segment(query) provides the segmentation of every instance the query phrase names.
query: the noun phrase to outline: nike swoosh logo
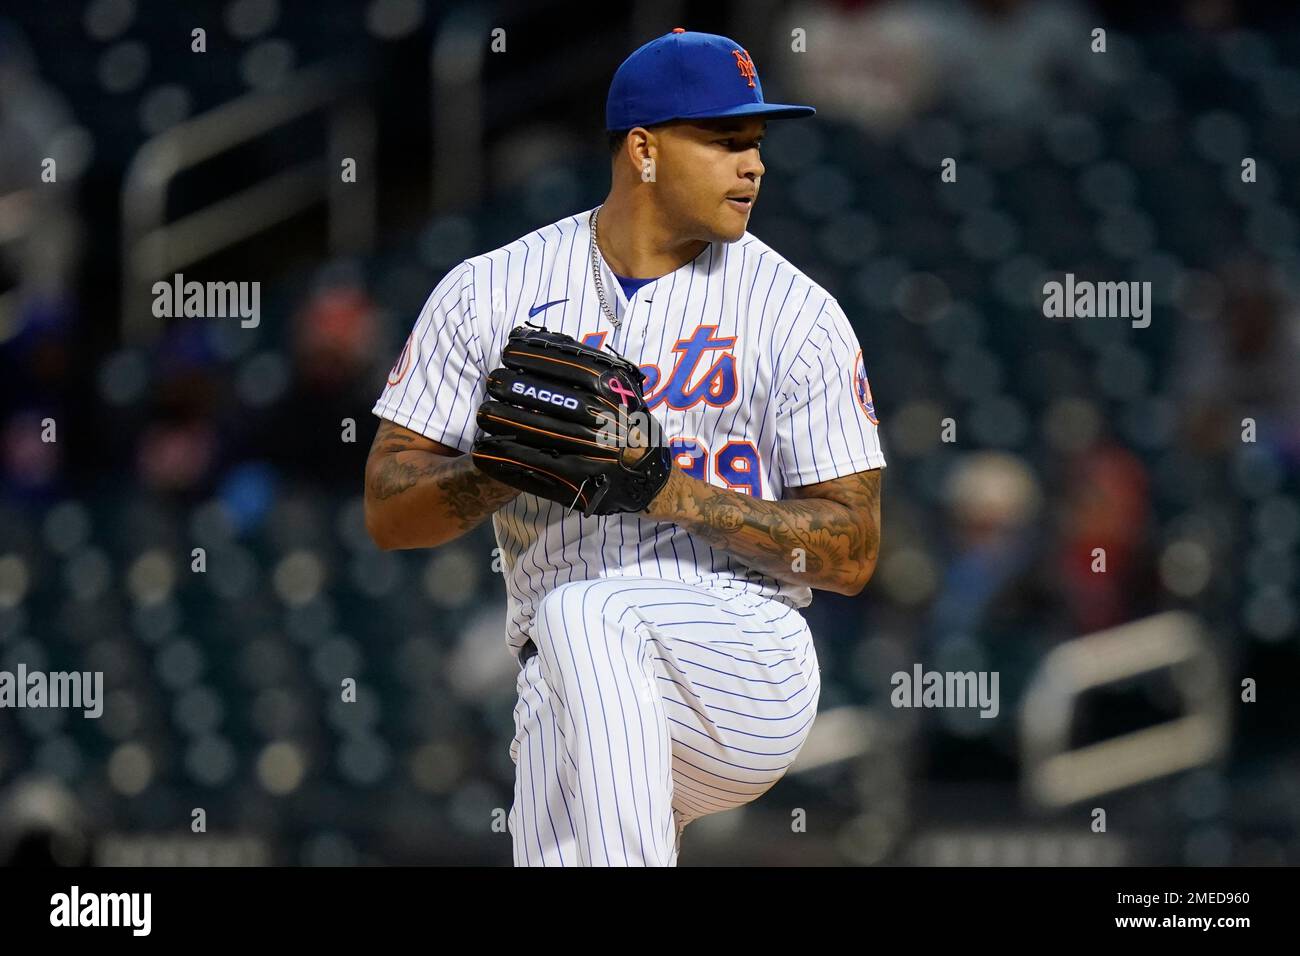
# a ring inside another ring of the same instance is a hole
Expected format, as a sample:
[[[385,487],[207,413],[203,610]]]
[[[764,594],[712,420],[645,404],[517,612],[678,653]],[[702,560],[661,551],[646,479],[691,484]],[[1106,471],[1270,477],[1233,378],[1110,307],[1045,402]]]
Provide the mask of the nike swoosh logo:
[[[556,300],[531,307],[528,314],[530,318],[550,307],[567,301],[567,299],[559,299],[561,300]]]

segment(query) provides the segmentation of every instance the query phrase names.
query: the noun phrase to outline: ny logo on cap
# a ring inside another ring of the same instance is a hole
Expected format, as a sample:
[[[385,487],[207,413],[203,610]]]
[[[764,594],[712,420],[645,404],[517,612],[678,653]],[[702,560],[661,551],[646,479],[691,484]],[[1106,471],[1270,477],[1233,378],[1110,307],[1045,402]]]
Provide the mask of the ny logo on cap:
[[[747,85],[751,88],[755,87],[754,78],[756,74],[755,66],[748,52],[742,48],[742,49],[730,51],[736,58],[741,77],[748,81]]]

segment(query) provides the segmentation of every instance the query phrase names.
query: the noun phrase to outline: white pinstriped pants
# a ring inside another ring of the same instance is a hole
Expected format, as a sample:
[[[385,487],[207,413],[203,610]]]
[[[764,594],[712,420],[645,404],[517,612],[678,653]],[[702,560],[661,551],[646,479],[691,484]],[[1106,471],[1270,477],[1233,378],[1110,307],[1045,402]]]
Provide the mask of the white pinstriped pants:
[[[744,592],[707,590],[677,581],[642,577],[615,577],[564,583],[547,594],[537,608],[530,636],[539,651],[520,668],[511,756],[517,767],[514,800],[508,819],[516,865],[676,866],[682,830],[693,819],[748,803],[767,791],[787,771],[809,734],[821,689],[816,653],[806,620],[798,611],[779,602]]]

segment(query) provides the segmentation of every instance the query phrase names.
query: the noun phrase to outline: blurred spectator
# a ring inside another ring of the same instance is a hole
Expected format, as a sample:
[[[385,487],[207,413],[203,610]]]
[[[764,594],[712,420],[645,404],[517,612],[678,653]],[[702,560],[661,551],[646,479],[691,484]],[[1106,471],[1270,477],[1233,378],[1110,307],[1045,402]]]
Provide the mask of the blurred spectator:
[[[293,385],[284,398],[257,415],[251,429],[247,423],[240,427],[254,436],[243,449],[243,457],[269,460],[289,475],[313,481],[330,480],[347,486],[360,480],[355,445],[343,441],[345,418],[355,422],[354,443],[366,445],[373,433],[374,423],[369,411],[378,392],[374,371],[386,360],[378,354],[381,341],[376,306],[365,286],[365,279],[355,262],[333,262],[320,270],[306,299],[291,317]]]
[[[221,399],[216,356],[211,349],[204,319],[177,321],[167,329],[159,344],[156,355],[157,377],[150,423],[146,426],[137,446],[137,471],[144,486],[156,491],[201,494],[212,477],[218,456],[217,409]]]
[[[1074,634],[1084,634],[1129,621],[1149,609],[1142,602],[1155,592],[1147,543],[1151,536],[1148,479],[1142,462],[1128,450],[1110,443],[1089,448],[1069,461],[1061,509],[1061,539],[1058,556],[1063,595],[1071,614]]]
[[[875,4],[856,0],[835,3],[798,4],[790,9],[773,39],[777,49],[789,48],[792,29],[805,30],[808,50],[782,78],[792,100],[814,102],[820,114],[854,122],[880,133],[891,133],[916,114],[926,111],[939,95],[940,66],[935,50],[916,12],[904,3]]]
[[[806,30],[808,52],[784,78],[792,97],[814,103],[822,114],[855,122],[885,135],[946,98],[971,117],[1025,120],[1048,116],[1061,104],[1061,80],[1073,80],[1089,65],[1090,27],[1079,5],[1068,0],[1029,3],[1024,0],[934,0],[930,2],[873,4],[864,0],[842,0],[836,3],[797,4],[782,21],[776,44],[786,48],[794,28]]]
[[[1221,294],[1208,319],[1187,321],[1185,333],[1180,336],[1175,378],[1179,390],[1186,437],[1195,452],[1217,456],[1241,445],[1244,418],[1256,421],[1256,440],[1275,449],[1295,469],[1300,468],[1300,388],[1296,388],[1300,365],[1300,311],[1275,278],[1275,274],[1257,259],[1240,259],[1226,264],[1219,272]]]
[[[309,390],[319,395],[344,392],[358,385],[360,378],[369,372],[376,355],[376,344],[380,339],[375,306],[365,289],[363,278],[355,264],[338,263],[322,270],[310,297],[294,318],[295,362],[302,384]]]
[[[6,484],[11,491],[24,495],[37,494],[51,485],[57,477],[62,462],[58,441],[43,441],[44,419],[36,411],[18,411],[9,416],[4,424],[2,439],[3,464]],[[54,433],[57,438],[57,419]]]
[[[940,645],[954,639],[988,640],[1009,629],[1012,637],[1034,628],[1054,600],[1042,578],[1040,516],[1044,502],[1038,480],[1028,466],[1016,456],[1001,452],[978,452],[963,459],[949,477],[945,491],[950,535],[943,552],[951,555],[930,614],[929,634]]]

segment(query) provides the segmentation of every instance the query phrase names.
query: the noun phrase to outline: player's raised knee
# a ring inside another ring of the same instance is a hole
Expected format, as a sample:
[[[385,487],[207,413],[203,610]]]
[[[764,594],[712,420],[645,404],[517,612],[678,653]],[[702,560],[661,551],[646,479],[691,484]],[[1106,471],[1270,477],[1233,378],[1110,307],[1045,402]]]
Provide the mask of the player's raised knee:
[[[535,611],[533,639],[539,642],[560,638],[575,625],[582,616],[583,598],[595,581],[572,581],[558,585],[546,594],[538,604]]]
[[[570,642],[576,637],[598,631],[605,633],[615,629],[622,630],[630,617],[626,612],[628,605],[626,581],[612,577],[562,583],[546,594],[536,608],[533,637],[540,650],[544,644],[554,646],[559,642]]]

